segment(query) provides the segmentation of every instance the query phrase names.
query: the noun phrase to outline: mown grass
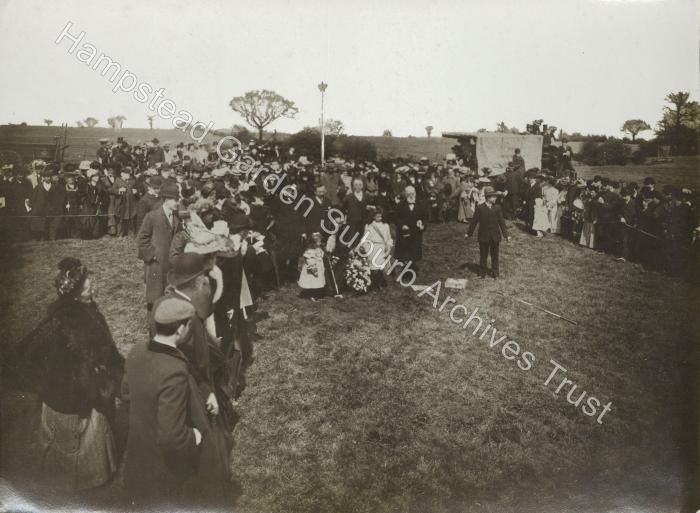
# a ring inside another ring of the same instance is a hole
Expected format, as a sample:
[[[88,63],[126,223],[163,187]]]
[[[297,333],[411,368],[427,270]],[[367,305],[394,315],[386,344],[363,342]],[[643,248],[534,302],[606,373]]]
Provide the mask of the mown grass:
[[[658,185],[671,185],[690,188],[696,191],[700,188],[700,156],[681,156],[674,157],[672,162],[664,163],[653,163],[636,165],[630,164],[623,166],[589,166],[582,164],[576,166],[578,176],[589,179],[597,175],[603,176],[615,180],[629,182],[635,182],[641,186],[645,177],[654,177]]]
[[[676,280],[574,245],[551,235],[540,241],[512,225],[513,242],[502,244],[502,281],[480,280],[464,265],[478,260],[478,244],[462,239],[463,225],[431,225],[425,240],[425,256],[417,283],[426,284],[450,277],[468,277],[467,290],[449,292],[456,300],[480,311],[502,333],[536,355],[532,370],[525,372],[477,337],[471,337],[432,307],[432,300],[394,283],[385,293],[312,303],[298,299],[296,287],[275,292],[261,307],[271,316],[259,324],[256,358],[239,408],[242,418],[236,429],[232,468],[242,488],[241,509],[248,513],[285,512],[611,511],[622,506],[653,511],[677,510],[689,496],[691,414],[689,385],[694,337],[692,312],[697,312],[697,289]],[[53,296],[50,284],[55,264],[61,256],[78,255],[96,272],[100,305],[123,352],[146,336],[141,269],[132,240],[104,240],[25,244],[2,256],[2,324],[6,345],[31,328]],[[551,369],[550,358],[568,369],[568,378],[613,407],[601,426],[543,384]],[[19,475],[28,458],[21,445],[29,443],[26,419],[3,414],[3,475]],[[576,320],[576,327],[510,299],[520,297]]]

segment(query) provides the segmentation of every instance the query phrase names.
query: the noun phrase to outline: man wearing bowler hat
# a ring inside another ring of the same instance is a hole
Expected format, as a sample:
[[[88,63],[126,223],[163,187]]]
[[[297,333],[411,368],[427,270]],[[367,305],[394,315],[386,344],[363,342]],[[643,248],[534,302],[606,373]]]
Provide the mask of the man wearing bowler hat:
[[[156,138],[151,141],[152,145],[147,152],[147,164],[149,167],[154,166],[159,163],[163,163],[165,160],[165,152],[163,148],[159,145],[160,141]]]
[[[164,183],[159,192],[159,197],[162,202],[161,206],[147,213],[143,219],[137,238],[139,258],[144,261],[145,267],[146,298],[147,310],[151,310],[154,302],[163,295],[166,284],[166,279],[169,268],[169,252],[173,236],[181,229],[181,222],[177,215],[177,210],[179,198],[179,190],[176,184],[170,183]]]
[[[96,154],[97,160],[100,164],[102,168],[107,167],[111,162],[111,150],[108,144],[109,140],[106,138],[99,139],[100,146],[98,149]]]
[[[492,274],[493,278],[498,278],[499,274],[499,246],[503,235],[508,240],[510,240],[502,211],[500,206],[496,204],[496,199],[501,194],[488,185],[483,191],[486,201],[482,204],[477,206],[475,213],[470,224],[466,238],[471,237],[477,225],[479,225],[478,238],[480,249],[480,275],[483,279],[487,271],[487,261],[489,252],[491,256]]]
[[[41,181],[33,191],[30,214],[31,218],[30,229],[34,237],[39,240],[47,238],[53,241],[57,238],[61,230],[63,223],[62,217],[65,213],[67,203],[65,186],[58,182],[57,170],[55,165],[49,165],[41,171]]]

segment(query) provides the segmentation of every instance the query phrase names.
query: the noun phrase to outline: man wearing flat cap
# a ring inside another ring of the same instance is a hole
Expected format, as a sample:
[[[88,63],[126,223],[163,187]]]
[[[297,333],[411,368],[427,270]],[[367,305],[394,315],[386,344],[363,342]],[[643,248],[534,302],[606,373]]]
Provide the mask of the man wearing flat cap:
[[[140,509],[156,506],[165,509],[192,505],[193,500],[183,492],[185,483],[195,477],[200,466],[202,440],[209,436],[210,430],[206,409],[189,368],[188,360],[180,348],[189,337],[195,310],[189,302],[174,297],[160,302],[154,312],[155,334],[147,344],[135,344],[126,360],[126,380],[130,405],[129,428],[124,471],[124,489],[126,501]]]

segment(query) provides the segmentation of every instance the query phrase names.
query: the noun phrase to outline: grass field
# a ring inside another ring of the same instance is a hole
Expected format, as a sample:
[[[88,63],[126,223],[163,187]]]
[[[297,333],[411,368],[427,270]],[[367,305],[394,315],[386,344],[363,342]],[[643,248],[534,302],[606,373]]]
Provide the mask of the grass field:
[[[502,280],[478,280],[472,269],[479,256],[476,241],[463,241],[463,225],[430,225],[418,285],[450,277],[467,277],[467,290],[449,292],[459,302],[476,308],[503,333],[536,356],[531,370],[523,371],[486,342],[465,332],[432,306],[432,299],[393,283],[385,293],[313,303],[299,300],[297,288],[283,288],[261,304],[270,317],[259,324],[256,358],[239,410],[243,418],[236,428],[232,467],[242,491],[240,506],[245,513],[406,512],[677,511],[690,502],[694,383],[692,376],[699,290],[682,282],[568,243],[552,235],[540,241],[512,224],[513,241],[502,245]],[[53,296],[51,284],[55,264],[62,256],[79,255],[96,274],[97,300],[123,353],[146,338],[141,267],[132,240],[30,242],[4,251],[0,254],[4,344],[11,344],[34,325]],[[2,476],[26,484],[35,466],[32,433],[36,405],[29,394],[2,392]],[[556,384],[542,385],[552,369],[551,358],[568,369],[567,378],[613,407],[600,424],[555,393]],[[510,299],[520,297],[575,320],[575,326]],[[118,482],[96,498],[106,507],[119,492]]]
[[[81,128],[75,127],[67,127],[67,147],[64,155],[65,161],[77,163],[82,160],[95,160],[100,138],[107,138],[114,142],[121,136],[131,144],[149,141],[156,137],[163,143],[170,142],[174,145],[180,142],[188,143],[193,142],[189,133],[174,129],[125,128],[118,130],[106,127]],[[25,157],[27,161],[37,158],[52,160],[54,155],[32,155],[28,145],[37,144],[52,144],[55,137],[63,137],[63,129],[59,126],[30,126],[24,127],[13,125],[0,125],[0,149],[13,149],[21,154],[24,146]],[[210,143],[220,138],[212,134],[207,134],[203,142]],[[196,135],[201,135],[201,129],[197,129]]]
[[[644,164],[638,165],[630,164],[623,166],[588,166],[583,164],[575,166],[578,176],[588,179],[598,175],[604,176],[614,180],[629,182],[633,181],[641,186],[645,177],[650,176],[654,178],[660,186],[667,184],[679,187],[687,187],[696,191],[700,190],[700,156],[681,156],[673,158],[673,162],[658,164]]]

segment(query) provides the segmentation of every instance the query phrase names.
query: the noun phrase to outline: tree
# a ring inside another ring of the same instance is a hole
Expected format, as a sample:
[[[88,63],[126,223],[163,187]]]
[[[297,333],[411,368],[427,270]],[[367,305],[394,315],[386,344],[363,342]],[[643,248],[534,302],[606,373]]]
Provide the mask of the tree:
[[[344,131],[344,126],[341,120],[329,119],[324,122],[325,128],[325,134],[328,135],[337,135],[335,136],[341,135]]]
[[[84,124],[88,127],[91,128],[97,125],[98,124],[98,120],[92,117],[88,117],[84,120]]]
[[[76,126],[80,128],[86,127],[85,126],[84,124],[83,121],[79,120],[77,121],[76,122]]]
[[[300,131],[290,136],[285,143],[287,146],[295,148],[295,154],[299,156],[304,155],[316,161],[320,161],[321,145],[321,137],[320,130],[316,127],[305,127]],[[334,135],[327,135],[325,138],[325,152],[327,156],[334,154],[335,142],[338,137]]]
[[[651,129],[650,125],[644,121],[639,119],[632,119],[624,122],[624,123],[620,131],[629,133],[631,136],[632,142],[634,142],[636,137],[639,132],[649,130]]]
[[[393,137],[391,130],[387,129],[383,131],[382,136],[383,137]]]
[[[153,125],[154,117],[156,116],[152,115],[150,116],[147,117],[147,118],[149,125],[149,129],[152,130],[153,130]]]
[[[659,121],[656,133],[660,141],[664,144],[670,144],[675,155],[685,153],[692,154],[696,153],[698,134],[700,127],[700,107],[696,101],[690,101],[689,92],[669,93],[664,100],[673,106],[663,106],[663,118]]]
[[[427,135],[428,139],[429,138],[431,137],[432,129],[433,131],[433,126],[426,126],[425,128]]]
[[[481,128],[477,130],[477,133],[483,133],[487,132],[487,129],[483,128]]]
[[[496,131],[502,133],[506,133],[510,131],[510,130],[506,124],[502,121],[501,122],[497,124],[497,127]]]
[[[53,120],[49,119],[44,119],[44,122],[47,126],[51,126],[53,122]]]
[[[120,115],[118,116],[110,117],[107,121],[110,127],[114,129],[121,129],[123,125],[123,121],[127,119],[126,118],[125,116]]]
[[[595,166],[600,165],[624,165],[627,161],[630,151],[620,140],[614,140],[610,140],[602,143],[595,142],[589,140],[584,143],[580,152],[576,157],[586,164]]]
[[[234,97],[229,104],[232,109],[243,117],[244,120],[258,131],[258,140],[262,141],[264,128],[281,117],[294,118],[298,110],[293,101],[286,99],[274,91],[266,90],[255,90],[246,92],[243,96]]]

